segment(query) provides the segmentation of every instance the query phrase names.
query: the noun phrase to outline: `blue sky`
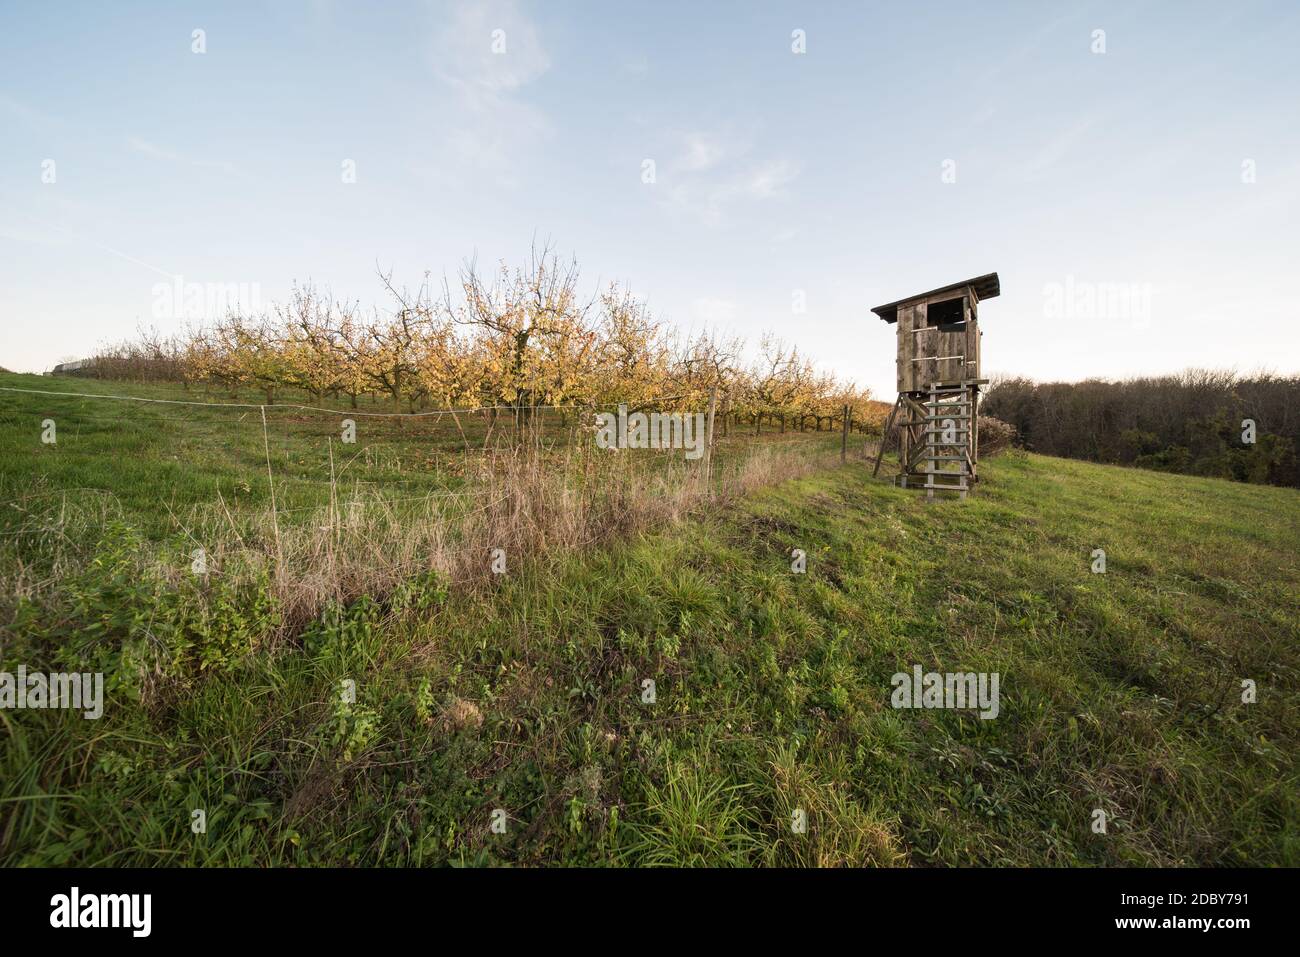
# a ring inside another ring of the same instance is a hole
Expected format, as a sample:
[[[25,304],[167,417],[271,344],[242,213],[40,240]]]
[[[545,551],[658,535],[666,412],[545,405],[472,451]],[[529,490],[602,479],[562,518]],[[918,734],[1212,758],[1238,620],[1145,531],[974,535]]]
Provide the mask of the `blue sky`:
[[[1300,345],[1295,286],[1300,157],[1300,4],[1286,3],[507,3],[5,4],[0,10],[0,366],[35,372],[148,324],[177,329],[180,318],[154,318],[158,283],[245,284],[267,305],[308,279],[344,298],[382,303],[377,265],[409,284],[454,271],[463,260],[520,262],[536,236],[579,258],[587,285],[623,280],[663,318],[687,330],[709,322],[752,339],[770,329],[827,366],[892,399],[893,332],[868,311],[872,305],[994,269],[1004,294],[981,309],[985,371],[1065,379],[1169,371],[1193,365],[1296,371]],[[805,31],[806,53],[792,52],[792,30]],[[207,52],[192,52],[194,30],[203,29]],[[493,53],[493,30],[504,30],[505,53]],[[655,182],[643,183],[644,160],[655,161]],[[343,183],[344,161],[355,162],[356,182]]]

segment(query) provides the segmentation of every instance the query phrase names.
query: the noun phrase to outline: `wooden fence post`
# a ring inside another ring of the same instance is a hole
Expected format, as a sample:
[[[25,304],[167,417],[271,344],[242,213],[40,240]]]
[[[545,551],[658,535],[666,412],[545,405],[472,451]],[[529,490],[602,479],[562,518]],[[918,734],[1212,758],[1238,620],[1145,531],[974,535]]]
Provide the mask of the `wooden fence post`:
[[[849,405],[845,404],[842,410],[842,431],[841,454],[841,463],[846,462],[847,454],[847,444],[849,429],[849,421],[851,413],[851,409]]]
[[[707,423],[707,439],[705,453],[705,471],[706,495],[711,493],[711,464],[714,439],[714,421],[717,398],[717,390],[711,390]]]

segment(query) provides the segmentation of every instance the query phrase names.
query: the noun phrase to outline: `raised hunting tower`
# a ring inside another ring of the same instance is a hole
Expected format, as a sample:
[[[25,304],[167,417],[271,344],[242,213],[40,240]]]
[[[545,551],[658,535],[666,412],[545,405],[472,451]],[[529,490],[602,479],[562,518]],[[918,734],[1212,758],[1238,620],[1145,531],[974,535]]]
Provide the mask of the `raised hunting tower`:
[[[978,304],[1001,294],[998,274],[990,273],[872,308],[881,319],[896,326],[898,399],[888,419],[875,466],[877,472],[885,444],[894,428],[898,430],[900,473],[896,481],[904,487],[923,487],[932,499],[936,490],[955,491],[962,499],[977,479],[978,447],[977,409],[980,387],[989,380],[980,377],[980,331],[978,323]]]

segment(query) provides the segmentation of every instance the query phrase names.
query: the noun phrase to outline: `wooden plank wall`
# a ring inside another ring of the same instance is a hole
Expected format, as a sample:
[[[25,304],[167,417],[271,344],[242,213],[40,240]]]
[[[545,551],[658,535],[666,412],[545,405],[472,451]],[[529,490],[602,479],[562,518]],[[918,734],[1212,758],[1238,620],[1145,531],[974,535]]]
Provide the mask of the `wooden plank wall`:
[[[941,353],[935,351],[937,333],[930,331],[924,331],[913,336],[915,343],[915,356],[925,361],[912,363],[914,370],[913,390],[925,390],[937,371],[939,364],[935,358]],[[928,328],[928,300],[914,304],[914,328]]]
[[[977,320],[977,298],[972,287],[959,290],[898,306],[897,318],[897,384],[899,393],[926,391],[932,383],[975,378],[979,376],[979,355],[980,333]],[[967,322],[966,330],[958,333],[942,333],[937,330],[917,332],[926,326],[929,304],[948,300],[965,296],[964,314]],[[939,356],[966,356],[966,363],[953,359],[938,360]]]
[[[908,305],[898,307],[896,327],[897,345],[897,389],[900,394],[912,391],[913,373],[912,375],[914,344],[912,307]]]
[[[937,332],[928,334],[932,341],[936,356],[965,356],[968,328],[962,332],[942,333]],[[934,377],[921,385],[925,389],[933,382],[944,382],[957,381],[964,377],[964,367],[962,362],[953,358],[947,358],[934,363]]]

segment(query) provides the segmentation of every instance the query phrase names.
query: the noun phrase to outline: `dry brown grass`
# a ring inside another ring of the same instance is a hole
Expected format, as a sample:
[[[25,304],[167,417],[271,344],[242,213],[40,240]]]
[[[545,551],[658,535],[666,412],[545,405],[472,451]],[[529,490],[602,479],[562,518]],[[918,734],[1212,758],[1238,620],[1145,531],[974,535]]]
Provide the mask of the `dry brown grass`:
[[[525,565],[625,537],[643,528],[672,525],[706,502],[720,503],[754,489],[836,464],[839,453],[802,441],[751,443],[737,439],[723,466],[715,462],[709,482],[703,461],[686,461],[680,454],[617,452],[578,447],[559,455],[542,453],[529,443],[485,457],[467,483],[472,492],[431,496],[412,502],[392,503],[374,492],[331,497],[331,504],[289,524],[269,510],[252,521],[240,521],[217,506],[196,522],[204,528],[193,536],[207,544],[211,566],[226,577],[268,573],[283,619],[276,639],[298,632],[330,602],[348,603],[366,594],[382,600],[406,581],[431,572],[457,588],[480,588],[493,578],[492,557],[496,548],[504,552],[507,574]],[[168,575],[186,574],[171,562]]]
[[[446,727],[451,730],[477,729],[481,727],[484,720],[481,710],[472,702],[457,697],[443,710],[443,720]]]

